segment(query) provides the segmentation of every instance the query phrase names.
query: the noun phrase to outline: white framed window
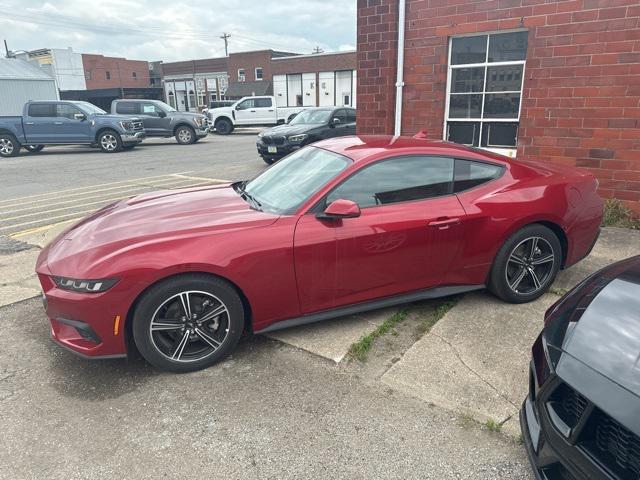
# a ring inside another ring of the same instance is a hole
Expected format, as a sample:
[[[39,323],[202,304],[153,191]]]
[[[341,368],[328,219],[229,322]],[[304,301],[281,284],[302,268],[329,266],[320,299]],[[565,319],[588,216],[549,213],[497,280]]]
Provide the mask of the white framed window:
[[[513,156],[516,150],[527,47],[527,30],[452,37],[449,40],[449,51],[444,133],[444,139],[471,146],[494,150]]]
[[[246,77],[245,76],[245,70],[243,69],[238,69],[238,82],[244,82]]]
[[[256,81],[260,81],[263,80],[263,68],[261,67],[256,67],[255,70],[255,79]]]

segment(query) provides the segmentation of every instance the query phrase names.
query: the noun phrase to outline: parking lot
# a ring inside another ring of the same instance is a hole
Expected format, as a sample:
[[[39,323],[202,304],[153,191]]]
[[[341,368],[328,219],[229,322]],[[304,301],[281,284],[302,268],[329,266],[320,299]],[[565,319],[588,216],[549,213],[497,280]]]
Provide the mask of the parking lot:
[[[27,278],[20,301],[5,300],[0,310],[4,328],[0,332],[0,421],[4,427],[0,443],[0,478],[139,478],[215,476],[230,478],[530,478],[526,458],[517,439],[491,432],[469,418],[389,387],[380,378],[413,342],[420,315],[413,314],[363,363],[344,356],[345,345],[394,312],[382,311],[364,319],[328,322],[315,330],[282,332],[281,341],[259,336],[242,339],[238,352],[220,365],[194,374],[176,375],[157,372],[141,360],[88,362],[51,344],[40,301],[33,278]],[[147,141],[133,151],[110,155],[82,147],[51,147],[39,154],[27,154],[1,163],[4,187],[0,192],[0,235],[8,248],[1,252],[0,263],[6,273],[12,258],[18,258],[25,276],[30,276],[38,246],[70,223],[105,204],[141,192],[247,178],[267,168],[254,152],[254,135],[234,135],[227,137],[211,136],[200,143],[182,148],[171,141]],[[436,305],[425,301],[420,311],[427,316]]]

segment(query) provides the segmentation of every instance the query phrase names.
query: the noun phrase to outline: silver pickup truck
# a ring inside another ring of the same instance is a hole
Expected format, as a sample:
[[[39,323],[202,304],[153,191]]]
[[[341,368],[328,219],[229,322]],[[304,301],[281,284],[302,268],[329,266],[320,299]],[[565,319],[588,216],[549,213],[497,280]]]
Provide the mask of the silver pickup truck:
[[[118,114],[134,115],[142,119],[147,137],[170,137],[174,136],[179,144],[191,144],[196,142],[207,135],[209,127],[206,115],[188,112],[180,112],[163,102],[156,100],[123,99],[125,100],[114,100],[111,105],[111,113]]]

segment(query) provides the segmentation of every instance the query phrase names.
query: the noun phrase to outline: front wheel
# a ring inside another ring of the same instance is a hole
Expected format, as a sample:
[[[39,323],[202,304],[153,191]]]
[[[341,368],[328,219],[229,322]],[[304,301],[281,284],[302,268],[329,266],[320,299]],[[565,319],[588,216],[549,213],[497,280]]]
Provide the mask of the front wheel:
[[[233,132],[234,127],[232,123],[229,119],[223,118],[218,120],[217,120],[215,124],[215,129],[218,134],[223,135],[227,135]]]
[[[560,268],[563,256],[561,244],[554,232],[543,225],[535,224],[524,227],[509,238],[498,252],[490,276],[489,288],[496,296],[510,303],[523,303],[535,300],[545,293],[553,282]]]
[[[108,130],[101,132],[98,138],[98,144],[102,152],[109,153],[114,153],[122,150],[122,142],[119,134],[112,130]]]
[[[190,144],[194,143],[196,138],[194,130],[192,128],[185,126],[181,126],[176,129],[175,136],[178,143],[182,145]]]
[[[24,148],[28,151],[34,153],[36,153],[42,151],[44,147],[44,145],[24,145]]]
[[[202,369],[210,366],[224,358],[233,351],[243,331],[245,314],[242,302],[234,288],[222,279],[200,274],[189,274],[171,278],[152,287],[141,299],[135,311],[133,321],[133,334],[135,343],[142,356],[150,363],[161,369],[174,372],[188,372]]]
[[[0,134],[0,157],[9,157],[18,156],[20,148],[20,144],[14,136],[10,134]]]

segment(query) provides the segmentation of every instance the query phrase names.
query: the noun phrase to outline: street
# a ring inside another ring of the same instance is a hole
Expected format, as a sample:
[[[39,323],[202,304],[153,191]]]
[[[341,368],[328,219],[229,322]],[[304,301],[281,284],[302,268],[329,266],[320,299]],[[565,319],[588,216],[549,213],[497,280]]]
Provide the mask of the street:
[[[416,395],[392,387],[380,379],[414,342],[423,317],[411,315],[372,350],[366,363],[343,357],[351,341],[374,328],[371,315],[359,320],[340,319],[321,325],[282,332],[282,342],[262,336],[246,336],[232,357],[211,368],[196,373],[177,375],[158,372],[140,359],[100,361],[86,361],[52,344],[40,299],[32,275],[32,264],[37,253],[36,248],[2,258],[18,258],[27,275],[25,300],[0,306],[0,421],[3,433],[0,439],[0,478],[14,479],[179,478],[240,478],[531,479],[530,469],[523,449],[516,437],[490,431],[470,416],[438,407]],[[254,151],[254,135],[233,135],[227,137],[211,136],[199,144],[181,147],[169,140],[146,142],[134,151],[111,155],[77,147],[53,148],[0,163],[7,187],[1,193],[0,236],[28,242],[36,233],[46,239],[69,223],[106,203],[141,192],[252,177],[266,167]],[[342,340],[342,353],[332,356],[321,353]],[[430,313],[439,303],[427,301],[421,308]],[[392,314],[384,311],[376,314],[383,320]],[[348,333],[354,337],[345,344],[342,338]]]

